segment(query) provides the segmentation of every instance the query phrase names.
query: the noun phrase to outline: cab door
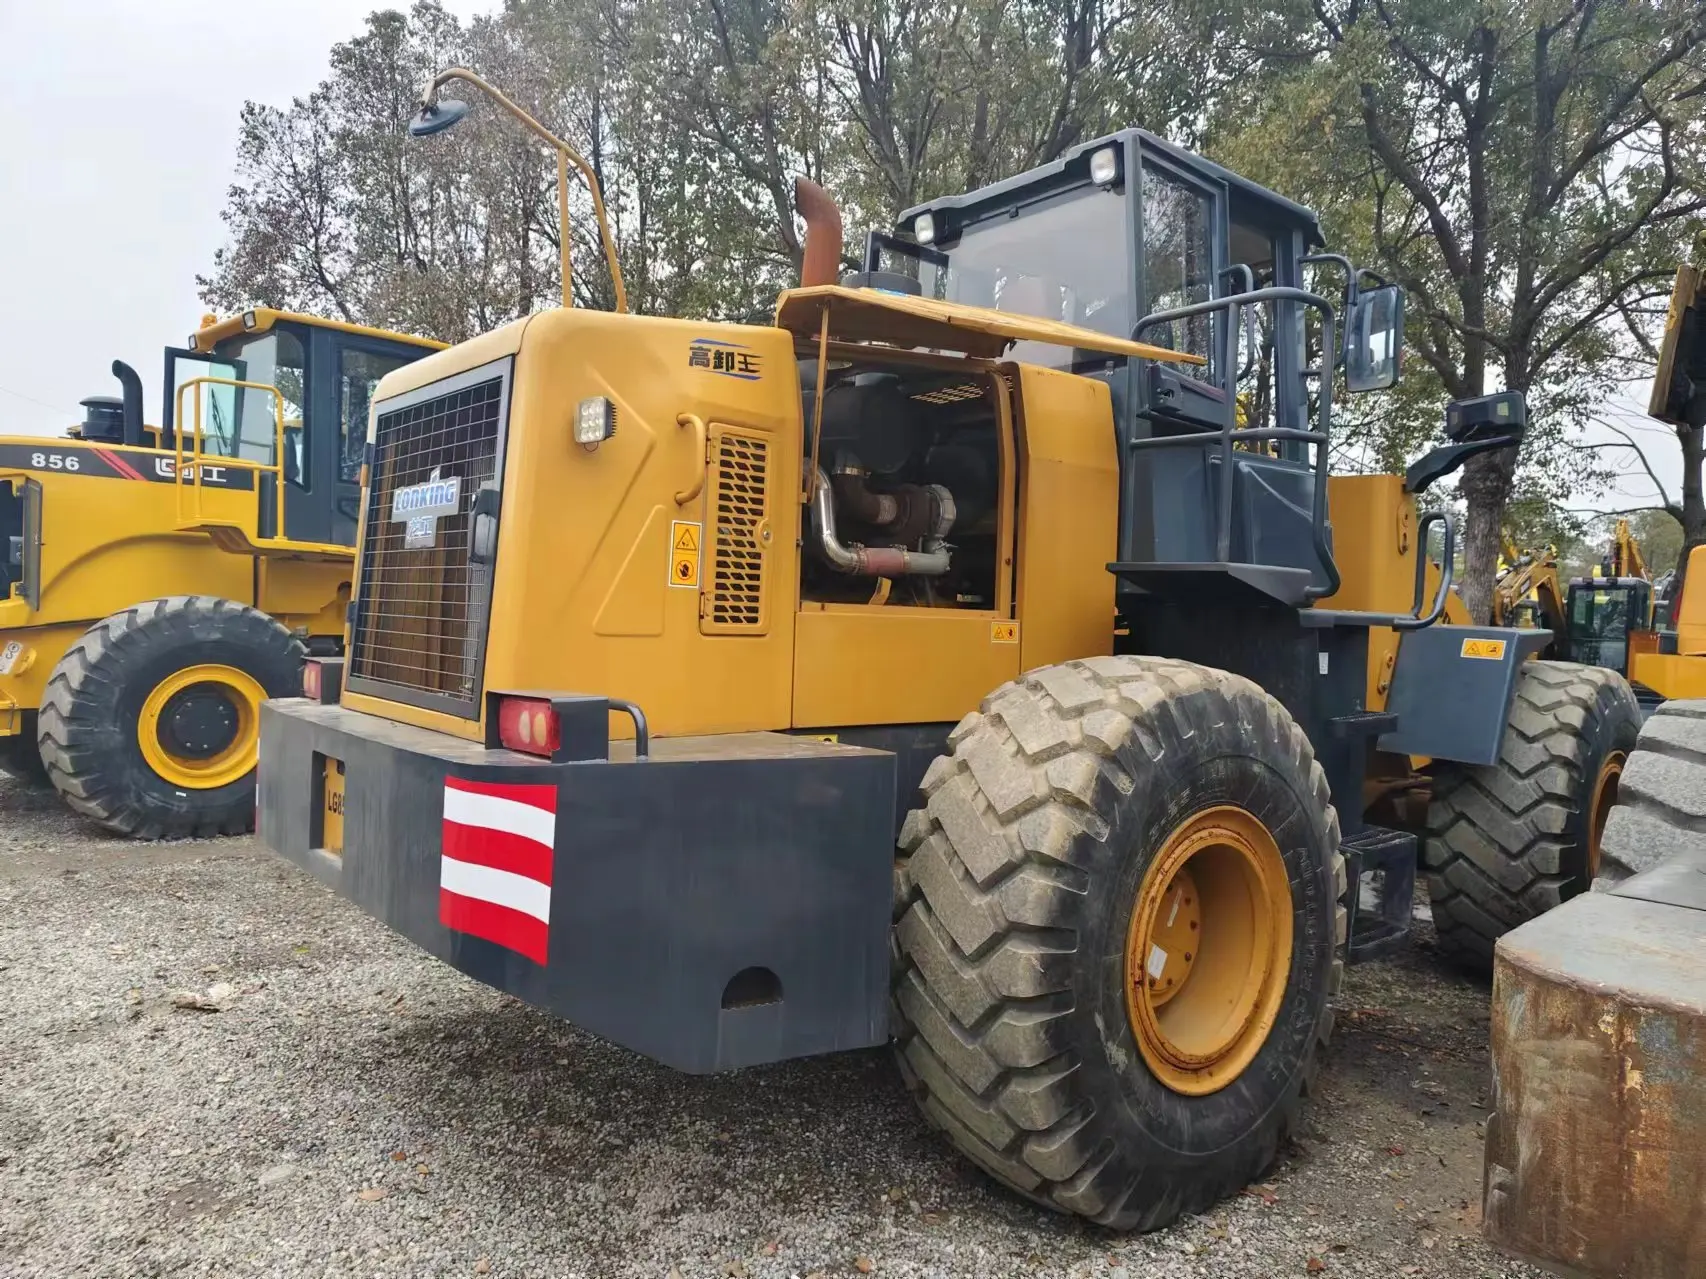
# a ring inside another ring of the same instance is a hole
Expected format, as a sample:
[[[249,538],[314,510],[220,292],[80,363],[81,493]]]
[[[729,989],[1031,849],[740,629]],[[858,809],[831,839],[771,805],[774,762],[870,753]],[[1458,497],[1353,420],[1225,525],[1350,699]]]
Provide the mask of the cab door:
[[[306,437],[307,455],[305,471],[313,492],[313,501],[302,504],[311,508],[314,527],[311,534],[305,521],[290,518],[291,537],[353,547],[360,515],[361,470],[365,457],[370,403],[377,384],[386,374],[429,353],[426,348],[328,328],[314,330]]]
[[[235,473],[227,483],[256,490],[258,537],[317,540],[311,480],[307,473],[306,399],[313,386],[309,332],[298,323],[278,323],[263,331],[228,338],[212,352],[167,348],[161,442],[163,448],[174,449],[179,434],[200,429],[199,447],[186,440],[183,451],[213,461],[224,458],[271,465],[278,461],[277,422],[281,411],[284,419],[283,486],[271,473]],[[204,471],[205,482],[218,484],[219,470],[210,464]],[[274,388],[275,394],[232,385],[246,382]],[[187,394],[182,389],[195,379],[214,379]]]
[[[1225,183],[1197,169],[1187,157],[1145,141],[1137,149],[1140,166],[1136,251],[1139,317],[1207,301],[1228,291],[1222,281],[1227,262],[1227,193]],[[1136,333],[1138,340],[1203,357],[1205,365],[1150,363],[1139,401],[1145,411],[1160,411],[1204,427],[1218,427],[1228,379],[1219,339],[1224,318],[1217,314],[1194,316]]]

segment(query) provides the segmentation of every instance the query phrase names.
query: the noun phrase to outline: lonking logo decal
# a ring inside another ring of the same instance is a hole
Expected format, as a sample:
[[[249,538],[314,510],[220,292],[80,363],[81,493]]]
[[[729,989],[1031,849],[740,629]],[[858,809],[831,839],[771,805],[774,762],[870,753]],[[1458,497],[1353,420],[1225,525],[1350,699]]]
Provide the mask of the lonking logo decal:
[[[427,482],[395,490],[392,498],[391,517],[392,523],[405,522],[405,549],[426,549],[435,547],[438,517],[458,514],[460,506],[460,476],[441,478],[439,468],[435,466]]]
[[[433,517],[458,514],[460,506],[460,476],[440,478],[440,468],[435,467],[428,481],[396,490],[391,499],[391,522],[409,521],[422,517]]]

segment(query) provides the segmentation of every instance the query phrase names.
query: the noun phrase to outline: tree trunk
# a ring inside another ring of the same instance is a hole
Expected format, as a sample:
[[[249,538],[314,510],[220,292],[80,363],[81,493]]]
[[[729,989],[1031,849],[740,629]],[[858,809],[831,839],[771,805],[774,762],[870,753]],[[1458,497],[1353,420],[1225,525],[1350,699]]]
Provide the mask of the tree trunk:
[[[1493,590],[1502,543],[1503,518],[1512,485],[1517,451],[1515,447],[1473,456],[1465,465],[1460,486],[1467,508],[1467,521],[1464,536],[1464,563],[1460,587],[1473,624],[1486,625],[1490,620]]]

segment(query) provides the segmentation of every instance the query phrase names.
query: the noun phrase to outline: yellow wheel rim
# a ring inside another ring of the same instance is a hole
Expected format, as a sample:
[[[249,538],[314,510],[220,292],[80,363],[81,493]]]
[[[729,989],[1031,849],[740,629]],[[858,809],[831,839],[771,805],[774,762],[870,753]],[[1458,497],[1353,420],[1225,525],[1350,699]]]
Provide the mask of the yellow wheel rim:
[[[181,789],[212,790],[241,779],[257,766],[259,709],[268,694],[252,676],[233,666],[209,663],[185,667],[167,676],[146,697],[138,717],[137,738],[144,761],[160,778]]]
[[[1588,812],[1588,878],[1590,885],[1597,874],[1601,858],[1601,843],[1609,814],[1617,799],[1620,777],[1626,761],[1626,752],[1615,751],[1608,754],[1602,763],[1595,782]]]
[[[1174,1091],[1192,1096],[1212,1093],[1235,1081],[1255,1058],[1271,1030],[1284,997],[1290,970],[1293,929],[1292,899],[1287,868],[1273,836],[1255,815],[1237,806],[1219,806],[1194,815],[1169,835],[1143,878],[1131,913],[1125,952],[1125,994],[1129,1021],[1144,1061],[1157,1078]]]

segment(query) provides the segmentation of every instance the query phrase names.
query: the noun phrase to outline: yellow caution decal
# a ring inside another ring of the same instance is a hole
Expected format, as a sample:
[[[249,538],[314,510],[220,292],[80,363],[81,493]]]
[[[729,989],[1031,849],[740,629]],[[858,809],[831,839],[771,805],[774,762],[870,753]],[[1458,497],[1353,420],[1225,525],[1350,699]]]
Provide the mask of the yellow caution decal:
[[[697,522],[676,520],[672,522],[669,582],[671,586],[695,588],[699,585],[702,526]]]
[[[1461,647],[1461,657],[1468,658],[1490,660],[1501,660],[1505,654],[1506,640],[1469,638],[1464,640]]]
[[[1018,642],[1019,634],[1019,624],[1014,621],[996,621],[991,623],[991,643],[1013,644]]]

